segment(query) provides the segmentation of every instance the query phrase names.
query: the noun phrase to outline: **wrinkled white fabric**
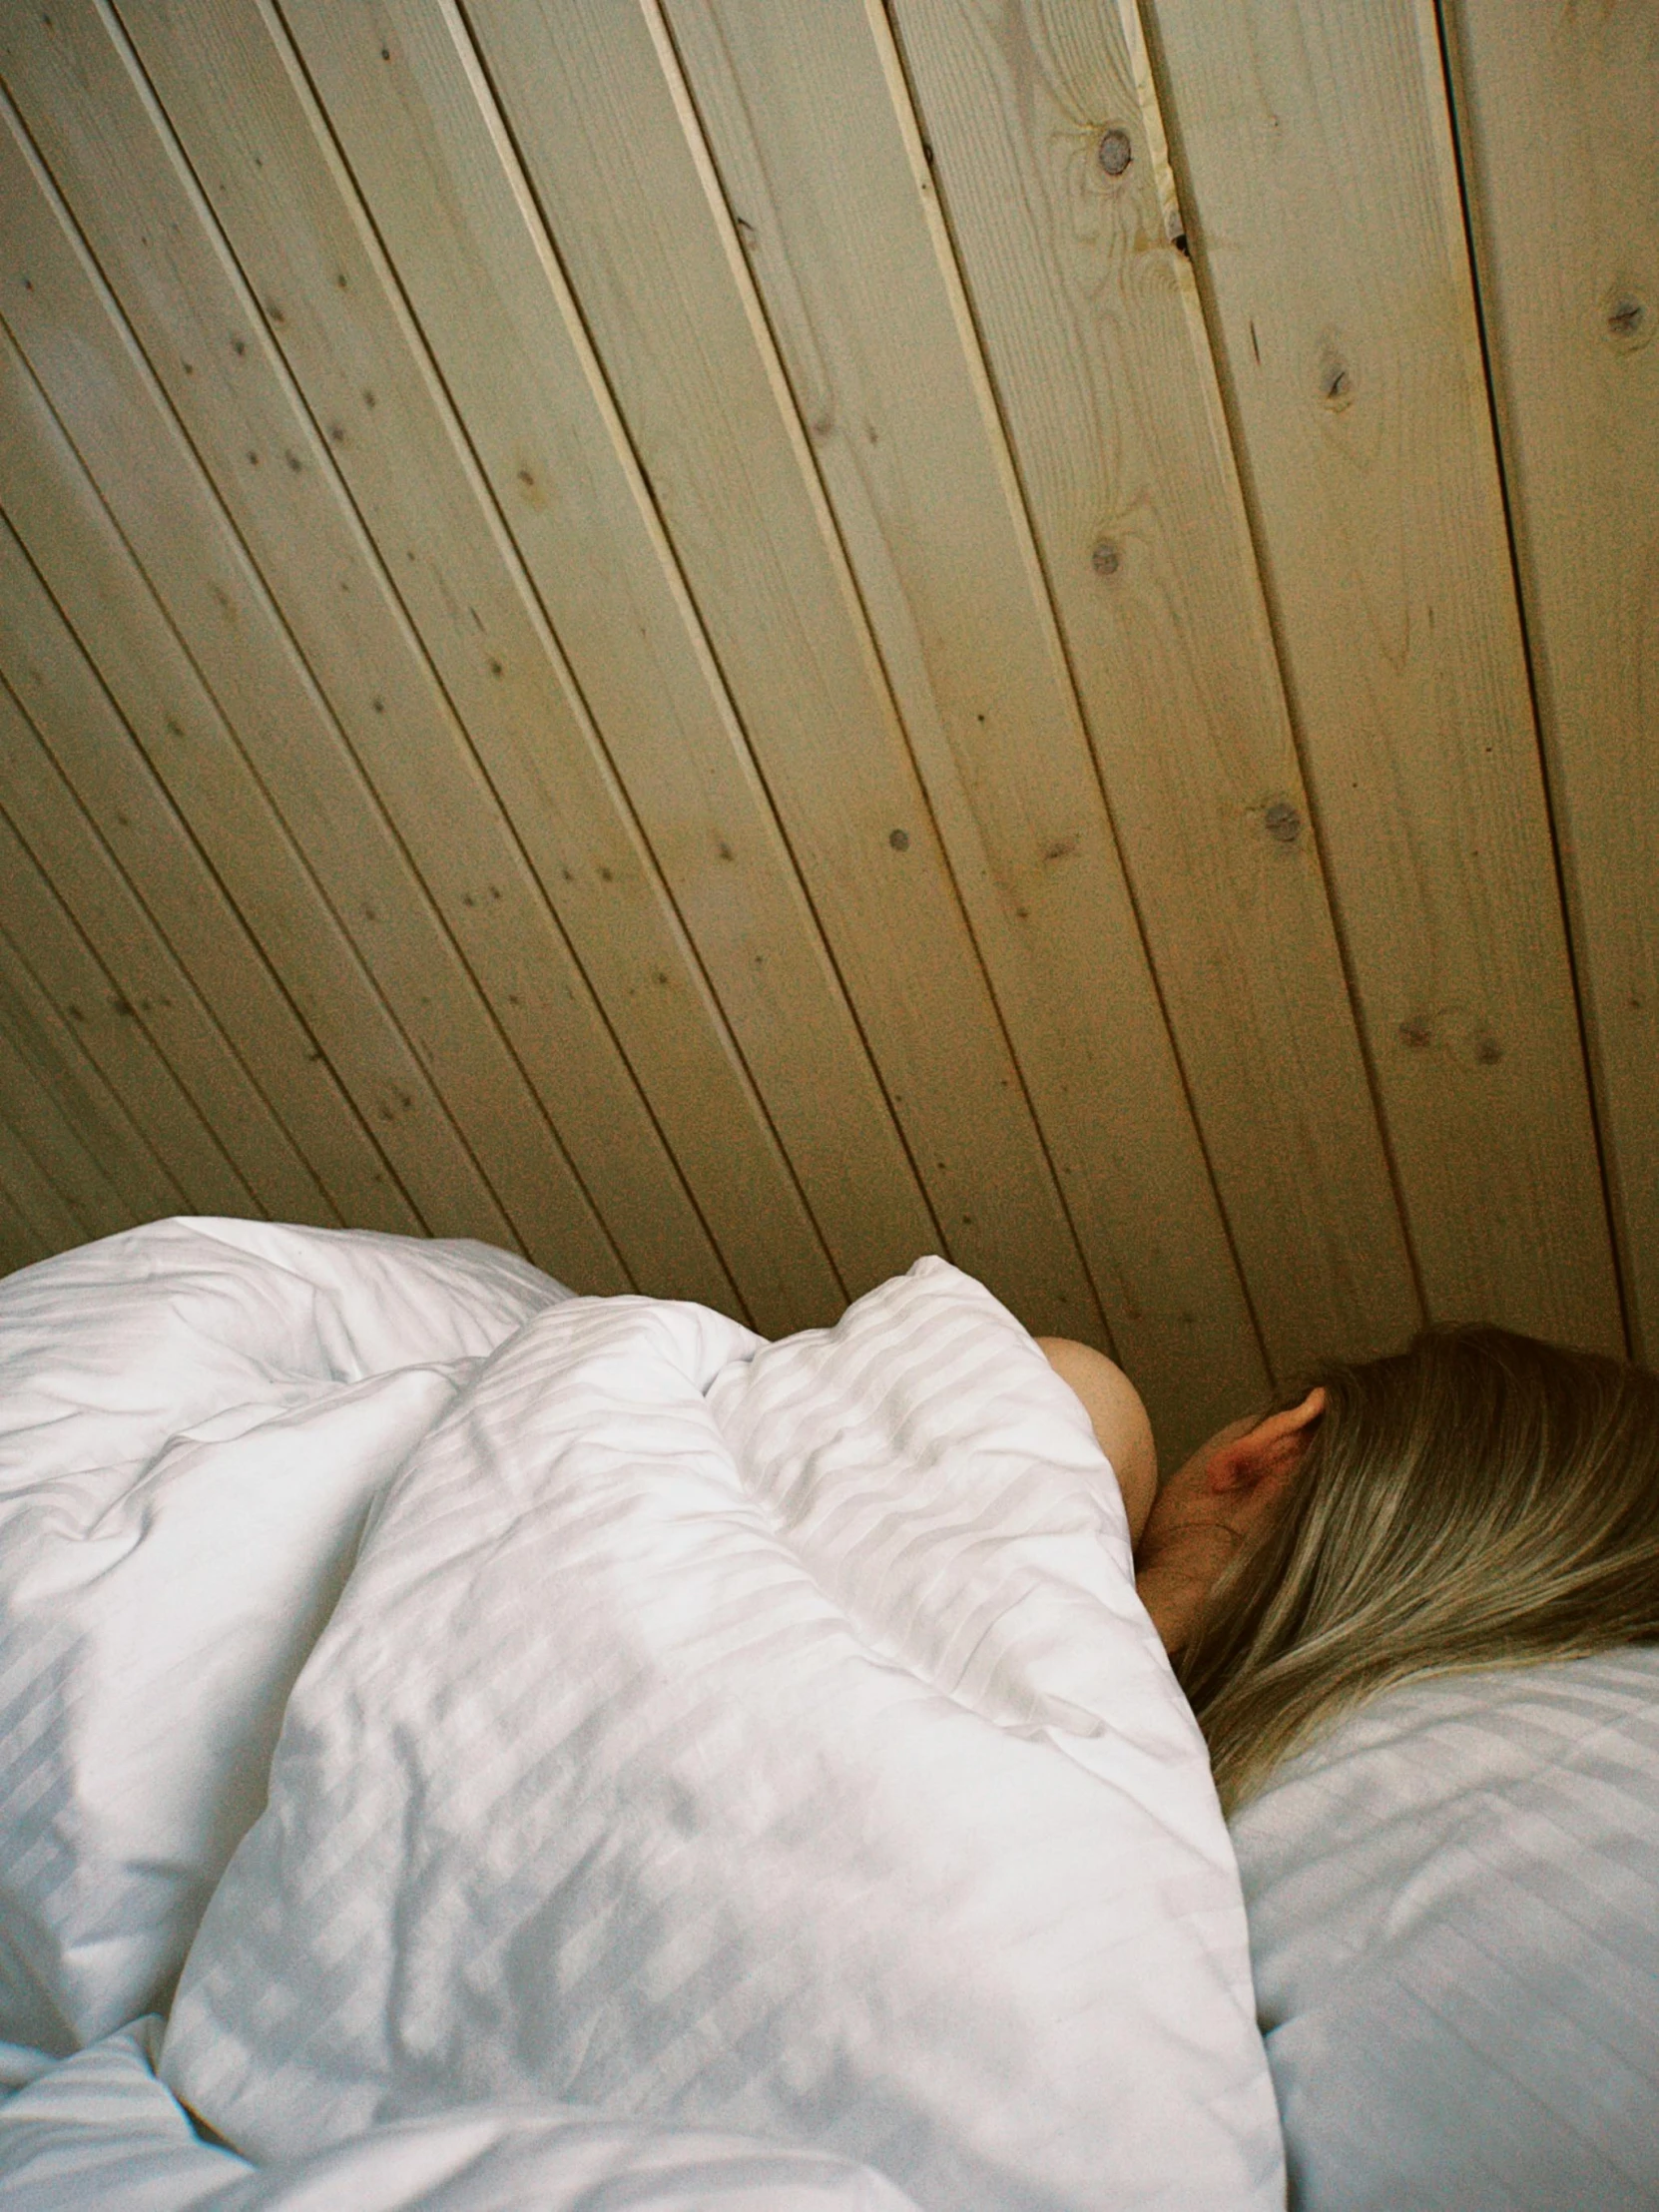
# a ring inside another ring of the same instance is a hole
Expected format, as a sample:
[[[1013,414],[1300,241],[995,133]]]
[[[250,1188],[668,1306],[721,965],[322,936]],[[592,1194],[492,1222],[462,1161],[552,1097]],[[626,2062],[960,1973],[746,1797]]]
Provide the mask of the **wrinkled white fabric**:
[[[874,2165],[935,2212],[1263,2209],[1282,2200],[1279,2133],[1253,2010],[1237,1875],[1198,1734],[1134,1592],[1121,1502],[1080,1407],[1012,1317],[956,1270],[928,1260],[822,1331],[772,1347],[703,1308],[641,1300],[576,1301],[536,1316],[477,1373],[385,1492],[345,1592],[290,1698],[264,1813],[217,1890],[188,1962],[164,2050],[164,2077],[225,2138],[264,2161],[348,2142],[368,2128],[477,2099],[556,2097],[630,2116],[803,2142]]]
[[[1557,1665],[1427,1682],[1383,1696],[1295,1763],[1233,1824],[1248,1900],[1261,2014],[1283,2108],[1296,2212],[1646,2212],[1659,2203],[1659,1650],[1644,1647]]]
[[[8,1277],[0,1286],[0,2039],[63,2053],[165,2002],[204,1906],[238,1839],[259,1812],[284,1698],[347,1573],[368,1504],[486,1355],[533,1314],[568,1294],[525,1264],[488,1248],[229,1221],[177,1220],[126,1233]]]
[[[659,2129],[554,2105],[481,2106],[379,2128],[333,2150],[264,2168],[201,2140],[151,2067],[161,2022],[149,2018],[68,2059],[0,2109],[0,2200],[12,2212],[913,2212],[899,2192],[877,2176],[831,2157],[703,2132]]]

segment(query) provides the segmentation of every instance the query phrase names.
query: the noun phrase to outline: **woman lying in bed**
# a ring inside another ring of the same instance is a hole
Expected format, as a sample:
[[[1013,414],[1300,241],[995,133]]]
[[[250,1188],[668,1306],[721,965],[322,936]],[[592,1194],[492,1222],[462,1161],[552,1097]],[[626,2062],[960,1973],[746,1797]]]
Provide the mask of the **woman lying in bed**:
[[[1160,1487],[1148,1418],[1130,1382],[1104,1356],[1063,1340],[1042,1341],[1050,1363],[1082,1399],[1121,1482],[1136,1544],[1137,1586],[1206,1734],[1223,1803],[1232,1811],[1288,1756],[1354,1705],[1406,1678],[1577,1657],[1659,1638],[1659,1378],[1633,1366],[1489,1327],[1425,1331],[1401,1354],[1365,1363],[1329,1363],[1285,1402],[1225,1427]]]

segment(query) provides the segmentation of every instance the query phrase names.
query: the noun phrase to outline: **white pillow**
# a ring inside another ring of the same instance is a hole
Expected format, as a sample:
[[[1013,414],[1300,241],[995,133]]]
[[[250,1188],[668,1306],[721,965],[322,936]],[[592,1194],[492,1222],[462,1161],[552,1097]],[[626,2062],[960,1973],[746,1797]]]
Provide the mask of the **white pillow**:
[[[1564,1664],[1429,1682],[1387,1694],[1298,1761],[1233,1826],[1247,1893],[1261,2014],[1282,2108],[1297,2212],[1633,2212],[1659,2204],[1659,1650],[1640,1648]]]
[[[495,1357],[386,1494],[343,1599],[289,1700],[265,1815],[241,1846],[192,1948],[163,2053],[164,2078],[223,2137],[262,2161],[352,2137],[371,2124],[480,2098],[534,2096],[815,2145],[873,2165],[938,2212],[1277,2206],[1283,2186],[1277,2121],[1253,2014],[1238,1879],[1199,1737],[1135,1593],[1121,1501],[1080,1406],[1023,1330],[977,1283],[929,1260],[823,1330],[771,1347],[706,1309],[638,1300],[580,1301],[537,1318]]]
[[[204,1904],[239,1837],[259,1812],[283,1700],[344,1579],[367,1505],[486,1352],[562,1291],[523,1263],[485,1248],[224,1221],[176,1220],[129,1232],[13,1275],[0,1284],[0,2039],[63,2053],[165,2002]]]

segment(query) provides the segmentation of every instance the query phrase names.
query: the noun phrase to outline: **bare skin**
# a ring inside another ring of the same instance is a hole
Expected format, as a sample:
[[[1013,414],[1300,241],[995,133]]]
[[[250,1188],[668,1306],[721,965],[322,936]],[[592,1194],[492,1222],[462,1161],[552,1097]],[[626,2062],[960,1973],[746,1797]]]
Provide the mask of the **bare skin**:
[[[1295,1474],[1308,1435],[1325,1409],[1325,1391],[1316,1387],[1298,1406],[1261,1417],[1249,1415],[1224,1427],[1160,1485],[1151,1426],[1142,1401],[1126,1375],[1101,1353],[1068,1339],[1038,1339],[1048,1362],[1084,1404],[1103,1452],[1111,1462],[1123,1495],[1136,1555],[1138,1592],[1169,1654],[1176,1655],[1190,1638],[1214,1583],[1262,1526]]]
[[[1107,1356],[1081,1343],[1057,1338],[1038,1338],[1037,1342],[1054,1371],[1070,1385],[1088,1413],[1101,1449],[1112,1465],[1124,1500],[1132,1542],[1138,1545],[1158,1490],[1157,1455],[1150,1422],[1140,1395],[1126,1375]]]
[[[1248,1416],[1223,1428],[1160,1487],[1136,1549],[1137,1590],[1168,1652],[1174,1657],[1191,1637],[1214,1584],[1265,1523],[1295,1474],[1307,1437],[1325,1409],[1325,1390],[1315,1387],[1298,1406],[1262,1417]]]

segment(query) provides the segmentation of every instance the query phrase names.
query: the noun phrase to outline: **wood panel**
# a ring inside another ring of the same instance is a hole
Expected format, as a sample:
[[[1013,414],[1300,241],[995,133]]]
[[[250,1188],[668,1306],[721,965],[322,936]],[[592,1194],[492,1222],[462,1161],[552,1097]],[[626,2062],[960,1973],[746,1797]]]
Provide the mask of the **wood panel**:
[[[287,16],[346,158],[478,456],[501,515],[599,730],[559,732],[540,716],[541,779],[569,816],[581,791],[597,824],[631,802],[843,1283],[863,1290],[935,1244],[938,1235],[808,905],[488,91],[452,16],[431,6],[350,10],[289,6]],[[333,274],[368,258],[346,223],[347,186],[314,178],[320,131],[277,133],[251,85],[237,99],[261,118],[262,192],[279,169],[283,207],[306,206],[304,233],[262,219],[260,258],[318,256],[327,278],[319,285],[297,269],[283,282],[334,310]],[[212,67],[236,33],[236,8],[149,11],[144,50],[189,38],[190,58],[168,69],[169,100],[202,109],[205,81],[242,85],[249,72]],[[733,1108],[689,1066],[667,1084],[672,1096],[696,1101],[758,1232],[776,1236],[766,1191],[729,1137]],[[508,803],[546,881],[567,874],[544,830],[547,801],[521,792]],[[642,946],[660,1019],[675,1010],[660,981],[661,947]],[[240,191],[235,229],[244,238],[266,205],[260,194]],[[340,394],[340,420],[357,436],[356,393]],[[597,912],[586,924],[603,949],[610,923]],[[587,758],[601,732],[606,755]]]
[[[126,1111],[192,1213],[258,1215],[258,1203],[150,1037],[142,1008],[113,982],[9,824],[0,818],[0,932],[33,989],[74,1038]]]
[[[1187,265],[1166,240],[1154,172],[1159,120],[1112,11],[948,3],[893,9],[925,136],[908,147],[908,205],[935,230],[934,177],[948,215],[1184,1069],[1270,1356],[1281,1373],[1336,1345],[1375,1350],[1411,1326],[1417,1309],[1324,891]],[[900,188],[863,148],[853,174],[879,184],[857,233],[871,264],[839,318],[868,353],[882,329],[877,297],[915,298],[921,279],[894,256]],[[1129,120],[1130,166],[1115,183],[1097,160],[1103,128]],[[910,414],[925,436],[940,340],[925,340]],[[1033,748],[1033,773],[1047,774],[1053,743],[1017,715],[1002,750]],[[813,284],[832,262],[822,219],[795,259]],[[938,452],[925,472],[929,486],[960,481],[960,461]],[[884,44],[878,10],[843,7],[836,16],[868,19],[870,52]],[[800,150],[770,164],[799,200]],[[909,537],[913,499],[887,498]],[[759,9],[744,8],[743,47],[752,46]],[[873,93],[858,90],[855,113],[878,113]],[[949,537],[975,528],[958,510]],[[811,113],[805,83],[791,113]]]
[[[342,1219],[395,1233],[418,1233],[423,1225],[309,1030],[140,750],[4,519],[0,517],[0,668],[54,766],[148,907],[227,1033],[267,1092],[281,1099],[284,1119]],[[6,757],[8,809],[25,804],[29,758],[19,732],[8,724]]]
[[[1168,1435],[1183,1416],[1205,1435],[1266,1386],[1265,1369],[1169,1036],[964,299],[879,11],[838,4],[803,14],[728,0],[673,0],[665,11],[840,533],[981,954],[1115,1343]]]
[[[1432,0],[1388,0],[1359,11],[1333,0],[1248,0],[1222,11],[1187,0],[1154,0],[1164,100],[1188,232],[1200,265],[1354,980],[1427,1305],[1436,1319],[1482,1316],[1543,1335],[1613,1348],[1622,1330],[1505,533]]]
[[[515,1234],[438,1100],[419,1061],[390,1018],[294,844],[257,782],[16,351],[9,335],[0,341],[0,502],[196,838],[285,972],[302,980],[304,1017],[377,1127],[379,1139],[430,1226],[512,1244]]]
[[[841,1288],[650,858],[592,737],[567,671],[359,210],[281,37],[262,37],[246,16],[212,7],[132,11],[144,56],[313,418],[325,425],[330,456],[374,540],[454,715],[438,716],[382,680],[397,657],[383,632],[362,639],[385,711],[374,714],[366,673],[319,660],[332,628],[286,595],[316,670],[432,891],[549,1105],[581,1131],[626,1121],[624,1102],[580,1095],[597,1039],[577,1032],[551,986],[566,955],[543,900],[555,907],[750,1311],[778,1330],[832,1316]],[[643,1263],[660,1277],[663,1209],[651,1208]],[[645,1189],[638,1162],[621,1185],[637,1215]],[[616,1148],[607,1145],[596,1167],[616,1197]],[[411,739],[423,766],[417,784],[406,773]]]
[[[273,341],[111,20],[90,4],[58,11],[45,33],[0,50],[44,148],[91,224],[102,265],[255,557],[279,582],[282,618],[308,657],[303,676],[280,624],[257,620],[266,596],[193,474],[174,470],[168,483],[238,576],[194,578],[181,541],[159,549],[150,566],[200,653],[241,688],[239,725],[288,813],[303,809],[301,840],[354,944],[438,1077],[442,1096],[534,1256],[595,1290],[627,1282],[581,1183],[614,1198],[614,1219],[656,1276],[691,1294],[730,1299],[731,1289],[664,1147],[445,700]],[[579,1183],[548,1122],[546,1098],[526,1088],[525,1058],[569,1114],[582,1162]],[[293,752],[280,744],[288,722],[269,714],[273,680],[309,741]],[[499,998],[486,1007],[448,931],[452,929]],[[441,914],[389,832],[392,829],[441,893]],[[393,819],[378,821],[363,770]],[[214,583],[233,601],[234,618],[213,595]],[[261,631],[274,647],[259,668]],[[513,1023],[516,1058],[500,1030]]]
[[[1649,1363],[1659,1356],[1659,1121],[1652,1101],[1659,1051],[1659,14],[1644,0],[1535,12],[1517,37],[1513,8],[1496,0],[1459,0],[1446,11],[1491,362],[1541,717],[1635,1344]]]
[[[337,1227],[340,1217],[104,842],[7,690],[0,686],[0,751],[6,762],[4,794],[10,829],[64,905],[107,974],[110,989],[136,1011],[163,1057],[234,1164],[253,1202],[252,1210],[280,1219]]]
[[[1655,28],[1641,0],[1542,13],[1525,39],[1498,0],[60,0],[0,22],[0,1265],[181,1205],[516,1243],[582,1289],[682,1293],[787,1330],[937,1248],[979,1275],[1032,1326],[1113,1346],[1147,1388],[1170,1451],[1314,1357],[1391,1344],[1425,1311],[1651,1351],[1659,1286],[1655,697]],[[1458,84],[1460,176],[1437,13]]]
[[[0,1096],[11,1100],[14,1120],[60,1195],[92,1235],[110,1234],[138,1222],[191,1210],[185,1193],[154,1152],[89,1055],[79,1034],[53,1005],[4,932],[0,930]]]
[[[959,904],[924,790],[916,777],[807,445],[698,129],[652,24],[634,8],[539,4],[474,13],[471,26],[794,855],[951,1252],[1037,1329],[1103,1341],[1103,1322]]]
[[[85,1242],[89,1233],[49,1181],[39,1164],[6,1120],[4,1101],[0,1098],[0,1269],[7,1272],[49,1257]],[[26,1107],[31,1114],[40,1112],[41,1100],[32,1096]]]
[[[53,1228],[58,1250],[117,1232],[132,1225],[137,1217],[132,1199],[120,1192],[76,1131],[76,1122],[84,1118],[84,1102],[55,1088],[69,1079],[68,1067],[43,1065],[0,1028],[0,1164],[7,1193],[28,1209],[31,1220],[71,1223],[71,1233],[59,1243],[61,1229]]]

